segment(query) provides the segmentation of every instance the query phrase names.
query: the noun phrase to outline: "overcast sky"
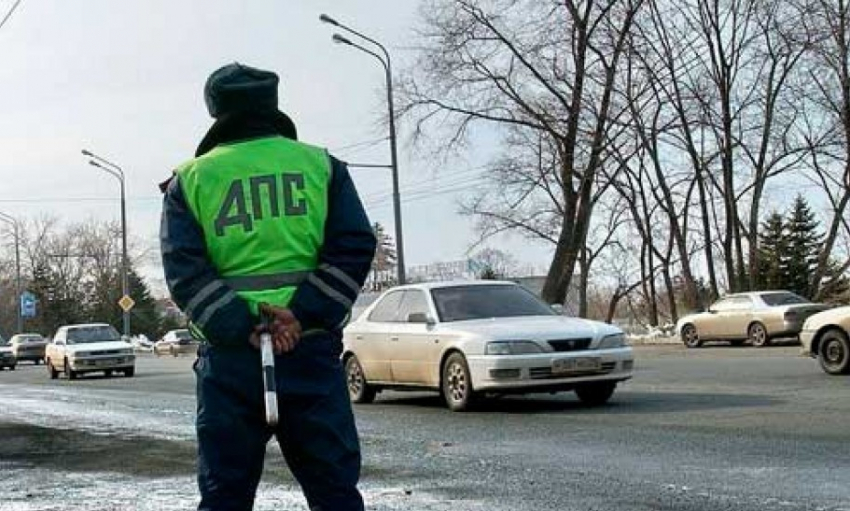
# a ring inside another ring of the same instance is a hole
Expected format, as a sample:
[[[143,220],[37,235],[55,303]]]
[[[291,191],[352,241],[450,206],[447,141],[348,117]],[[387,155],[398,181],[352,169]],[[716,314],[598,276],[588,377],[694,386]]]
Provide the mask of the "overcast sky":
[[[257,0],[240,2],[221,0],[25,0],[0,32],[0,153],[0,211],[25,219],[52,214],[67,220],[118,219],[117,181],[89,165],[79,151],[85,147],[121,165],[127,173],[128,221],[131,242],[138,247],[156,247],[160,198],[156,186],[176,165],[189,158],[211,122],[202,99],[203,83],[211,71],[228,62],[237,61],[274,70],[281,75],[281,108],[294,118],[302,140],[327,147],[348,162],[388,162],[388,144],[339,149],[385,137],[380,120],[386,109],[380,65],[368,56],[331,42],[332,27],[318,22],[319,13],[327,13],[386,43],[401,70],[413,61],[418,2],[393,0]],[[461,173],[482,163],[493,148],[482,147],[465,161],[441,169],[404,146],[400,147],[402,195],[414,199],[403,206],[407,265],[464,258],[475,236],[472,220],[458,215],[459,187],[476,185]],[[351,170],[372,219],[393,230],[389,172],[381,170]],[[498,240],[498,245],[526,263],[548,264],[549,250],[517,238]],[[0,0],[4,14],[14,1]],[[147,268],[146,275],[158,277],[157,269]],[[433,191],[448,190],[455,191],[437,196]]]

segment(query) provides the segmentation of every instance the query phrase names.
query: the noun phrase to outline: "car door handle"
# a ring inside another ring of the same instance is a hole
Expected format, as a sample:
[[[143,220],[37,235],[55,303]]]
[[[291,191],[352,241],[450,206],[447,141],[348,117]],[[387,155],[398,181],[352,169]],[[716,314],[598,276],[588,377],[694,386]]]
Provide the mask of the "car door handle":
[[[355,338],[357,340],[362,340],[363,338],[363,336],[361,335],[356,335]]]
[[[389,338],[391,339],[389,340],[394,341],[399,341],[399,337],[395,336],[393,336]]]

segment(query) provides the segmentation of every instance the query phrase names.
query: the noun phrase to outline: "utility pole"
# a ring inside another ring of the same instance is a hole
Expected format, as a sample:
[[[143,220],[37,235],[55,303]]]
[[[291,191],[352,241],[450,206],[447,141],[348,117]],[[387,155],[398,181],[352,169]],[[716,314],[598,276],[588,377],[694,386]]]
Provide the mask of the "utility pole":
[[[22,295],[22,285],[20,259],[20,232],[19,223],[16,218],[4,213],[0,213],[0,220],[8,224],[12,225],[15,245],[15,258],[16,280],[16,304],[17,314],[16,333],[23,333],[23,320],[21,299]]]
[[[121,231],[122,237],[121,275],[122,293],[122,297],[118,304],[122,307],[123,329],[123,335],[130,337],[130,310],[132,307],[132,300],[129,296],[129,286],[128,273],[129,275],[127,248],[127,229],[126,208],[125,185],[125,175],[123,169],[119,166],[85,149],[81,151],[84,156],[90,157],[89,164],[102,170],[108,173],[117,179],[120,184]]]
[[[323,22],[337,27],[377,47],[382,52],[380,54],[352,41],[336,32],[331,38],[334,42],[355,48],[376,58],[383,66],[385,73],[389,119],[389,136],[391,156],[391,162],[390,166],[392,173],[393,201],[397,264],[397,277],[399,286],[406,283],[406,274],[403,241],[403,235],[397,152],[397,143],[391,65],[390,55],[384,46],[376,40],[361,33],[339,22],[326,14],[322,14],[319,19]],[[372,167],[380,167],[380,165],[372,165]]]

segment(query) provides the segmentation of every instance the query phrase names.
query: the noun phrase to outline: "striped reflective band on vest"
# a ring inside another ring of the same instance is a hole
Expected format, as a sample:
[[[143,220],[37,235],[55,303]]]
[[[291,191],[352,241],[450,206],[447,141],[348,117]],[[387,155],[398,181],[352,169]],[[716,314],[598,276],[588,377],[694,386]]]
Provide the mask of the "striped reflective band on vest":
[[[227,277],[223,278],[224,283],[231,289],[240,292],[261,291],[296,286],[306,281],[330,298],[350,309],[360,290],[360,286],[349,276],[341,270],[328,264],[323,264],[318,267],[318,271],[323,272],[333,277],[333,279],[342,284],[354,296],[352,298],[334,288],[313,272],[307,271],[296,271],[271,274]]]
[[[307,279],[311,275],[311,271],[295,271],[291,272],[284,272],[273,274],[241,276],[227,277],[223,278],[224,283],[233,290],[245,292],[254,291],[261,291],[285,287],[296,286]]]

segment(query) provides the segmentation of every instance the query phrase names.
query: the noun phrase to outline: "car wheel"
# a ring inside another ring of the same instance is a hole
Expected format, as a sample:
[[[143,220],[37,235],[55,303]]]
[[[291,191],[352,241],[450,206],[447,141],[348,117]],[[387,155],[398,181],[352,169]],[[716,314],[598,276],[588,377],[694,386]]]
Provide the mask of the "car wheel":
[[[123,371],[126,378],[127,377],[133,377],[135,373],[135,369],[133,366],[132,368],[128,368]]]
[[[111,370],[105,370],[104,372],[104,376],[107,377],[111,377],[113,375],[113,371]]]
[[[10,371],[14,371],[16,369],[16,365],[11,365],[10,367],[9,365]]]
[[[34,365],[39,365],[41,361],[39,359],[35,359],[37,360],[34,360]]]
[[[361,404],[365,404],[373,402],[376,396],[376,392],[375,388],[368,384],[359,361],[356,356],[352,355],[345,361],[345,371],[346,379],[350,400],[355,403]]]
[[[170,352],[173,357],[177,357],[178,355],[178,353],[176,349],[172,346],[170,349]]]
[[[67,379],[71,380],[75,380],[77,377],[77,373],[71,369],[70,365],[67,359],[65,359],[64,364],[64,373]]]
[[[850,374],[850,343],[846,334],[836,329],[832,329],[824,333],[821,340],[818,352],[818,360],[822,368],[826,373],[834,375],[846,374]]]
[[[575,391],[578,397],[584,404],[592,406],[597,406],[605,404],[613,394],[616,387],[616,382],[597,382],[581,385],[576,387]]]
[[[754,347],[765,347],[769,345],[770,341],[765,327],[760,323],[753,323],[748,330],[748,338]]]
[[[476,397],[474,391],[470,372],[464,356],[459,353],[453,353],[447,359],[444,364],[442,372],[442,391],[444,399],[449,409],[453,411],[465,411],[470,409],[473,405]]]
[[[58,378],[59,372],[59,371],[54,368],[51,361],[49,359],[46,361],[46,365],[50,378],[54,380]]]
[[[683,342],[687,348],[697,348],[702,345],[702,341],[700,338],[695,326],[690,324],[688,324],[683,327],[681,335]]]

